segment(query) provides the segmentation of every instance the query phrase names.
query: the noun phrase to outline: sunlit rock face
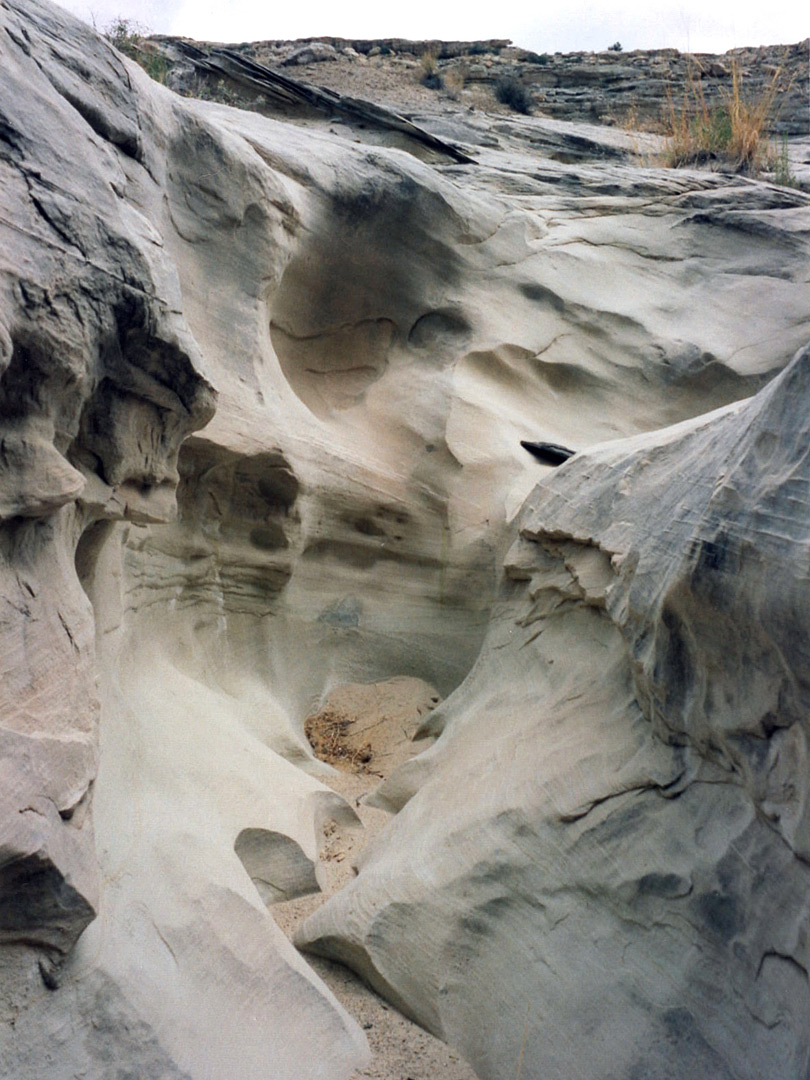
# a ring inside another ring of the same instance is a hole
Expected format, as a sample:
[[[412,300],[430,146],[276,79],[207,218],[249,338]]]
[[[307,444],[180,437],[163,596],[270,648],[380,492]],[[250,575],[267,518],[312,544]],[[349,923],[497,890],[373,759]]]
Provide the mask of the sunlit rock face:
[[[17,1080],[111,1077],[120,1064],[141,1077],[224,1077],[338,1080],[365,1063],[365,1036],[275,926],[271,903],[317,890],[320,828],[354,812],[320,782],[303,722],[338,686],[414,676],[452,696],[431,721],[439,743],[390,778],[375,799],[397,813],[350,887],[315,916],[301,940],[354,963],[398,1004],[460,1047],[483,1077],[533,1075],[659,1075],[683,1060],[695,1076],[756,1075],[768,1052],[789,1077],[803,1069],[803,614],[802,359],[771,384],[807,337],[807,197],[748,180],[638,168],[626,146],[605,165],[564,166],[543,158],[543,132],[530,125],[474,151],[475,165],[427,164],[400,150],[357,144],[314,122],[303,127],[171,94],[58,9],[31,0],[9,0],[0,10],[0,595],[0,768],[0,1072]],[[632,440],[576,457],[554,476],[521,448],[520,439],[555,441],[576,450],[626,436]],[[664,435],[657,430],[743,398],[769,384],[750,404]],[[741,1063],[743,1003],[752,1016],[751,1058]]]

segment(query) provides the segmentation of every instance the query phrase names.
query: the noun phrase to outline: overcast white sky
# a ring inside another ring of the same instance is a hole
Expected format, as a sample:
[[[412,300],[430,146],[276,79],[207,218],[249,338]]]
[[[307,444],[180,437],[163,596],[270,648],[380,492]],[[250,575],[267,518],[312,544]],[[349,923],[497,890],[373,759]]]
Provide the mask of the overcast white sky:
[[[543,52],[604,49],[618,39],[625,49],[675,47],[682,51],[722,52],[735,46],[794,43],[810,35],[810,9],[805,0],[662,0],[582,0],[546,2],[542,0],[443,0],[302,0],[277,4],[261,0],[62,0],[63,7],[103,29],[119,14],[137,21],[153,31],[224,42],[330,35],[351,38],[394,37],[463,40],[510,37],[517,45]]]

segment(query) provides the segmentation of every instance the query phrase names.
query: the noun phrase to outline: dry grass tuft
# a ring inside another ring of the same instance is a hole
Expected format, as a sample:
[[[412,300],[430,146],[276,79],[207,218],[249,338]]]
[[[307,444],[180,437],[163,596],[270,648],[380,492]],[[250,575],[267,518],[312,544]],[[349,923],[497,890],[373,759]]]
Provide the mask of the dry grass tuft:
[[[372,758],[372,749],[369,742],[359,746],[353,746],[349,736],[353,722],[351,718],[341,711],[328,707],[308,717],[305,722],[305,734],[310,743],[317,758],[337,767],[348,771],[359,772],[367,771]]]
[[[445,92],[450,99],[454,101],[459,101],[466,81],[466,71],[461,67],[455,67],[445,73],[443,79]]]
[[[670,92],[668,135],[667,164],[674,167],[699,164],[717,163],[738,172],[755,175],[773,162],[774,152],[767,138],[768,126],[772,118],[777,94],[784,89],[781,69],[775,73],[770,83],[756,100],[748,100],[743,93],[741,75],[737,63],[732,66],[732,86],[717,105],[708,106],[698,70],[691,71],[684,89],[682,104],[677,109]]]
[[[420,56],[420,75],[419,80],[426,88],[437,90],[441,89],[444,84],[443,77],[439,70],[438,60],[435,52],[427,51]]]

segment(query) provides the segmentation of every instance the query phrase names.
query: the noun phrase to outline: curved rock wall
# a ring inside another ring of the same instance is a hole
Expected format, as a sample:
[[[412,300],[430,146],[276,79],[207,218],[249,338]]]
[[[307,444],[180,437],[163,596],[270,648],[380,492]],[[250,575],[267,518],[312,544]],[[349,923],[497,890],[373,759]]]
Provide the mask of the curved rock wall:
[[[640,436],[759,391],[807,339],[807,196],[747,180],[645,169],[614,145],[611,165],[550,161],[533,127],[480,153],[477,164],[428,165],[400,150],[348,142],[320,122],[287,123],[171,94],[84,27],[40,0],[8,0],[0,40],[0,548],[3,574],[0,853],[0,1070],[16,1080],[112,1076],[120,1061],[138,1077],[226,1077],[331,1078],[348,1077],[366,1058],[364,1035],[275,926],[271,904],[318,888],[317,854],[323,822],[355,813],[320,782],[303,721],[338,686],[415,675],[448,694],[445,735],[378,792],[377,803],[399,811],[354,884],[313,919],[306,942],[356,963],[392,1000],[462,1048],[484,1077],[508,1074],[526,1026],[524,1075],[569,1069],[572,1015],[601,1032],[625,1014],[637,1048],[611,1034],[614,1068],[661,1068],[688,1044],[695,1070],[716,1059],[735,1067],[736,999],[722,998],[715,1028],[702,1014],[717,965],[733,950],[733,985],[765,1019],[760,1046],[799,1061],[798,1017],[800,952],[787,931],[803,919],[800,800],[790,767],[765,758],[798,739],[799,664],[770,631],[734,639],[733,664],[711,647],[716,578],[700,579],[696,600],[680,595],[693,518],[676,530],[678,497],[698,499],[725,459],[705,432],[735,430],[756,404],[678,436]],[[520,519],[524,539],[502,569],[525,497],[548,472],[520,447],[520,439],[556,441],[577,450],[624,435],[648,441],[575,459],[543,487]],[[607,540],[614,480],[648,527],[659,505],[666,528]],[[735,725],[717,719],[736,678],[753,667],[768,674],[744,686],[751,717]],[[682,899],[692,918],[653,932],[666,960],[624,918],[654,920]],[[556,998],[548,1020],[502,1004],[541,992],[553,968]],[[770,870],[760,885],[725,869],[730,844]],[[740,495],[756,549],[770,494]],[[706,463],[699,484],[680,477],[679,439]],[[749,460],[782,460],[776,420]],[[733,550],[714,536],[701,548],[710,570]],[[650,577],[663,592],[645,608],[633,590]],[[778,901],[788,913],[765,933],[762,914]],[[613,875],[630,847],[650,854]],[[750,968],[759,963],[763,999],[756,1005]],[[585,1076],[602,1036],[576,1060]],[[610,976],[591,986],[594,956]],[[785,553],[786,590],[798,555]],[[559,921],[558,946],[542,936]]]
[[[385,840],[367,855],[356,882],[312,916],[299,937],[303,946],[348,961],[420,1022],[462,1048],[482,1078],[512,1075],[522,1057],[526,1075],[552,1077],[659,1076],[789,1078],[805,1075],[810,1060],[807,931],[807,636],[804,616],[807,560],[806,417],[810,351],[804,349],[785,373],[743,406],[582,454],[537,487],[521,515],[520,537],[506,559],[506,580],[478,664],[463,685],[431,716],[425,730],[442,738],[379,789],[376,802],[399,811]],[[472,790],[476,798],[454,800],[448,792]],[[488,1022],[495,987],[499,1019]]]

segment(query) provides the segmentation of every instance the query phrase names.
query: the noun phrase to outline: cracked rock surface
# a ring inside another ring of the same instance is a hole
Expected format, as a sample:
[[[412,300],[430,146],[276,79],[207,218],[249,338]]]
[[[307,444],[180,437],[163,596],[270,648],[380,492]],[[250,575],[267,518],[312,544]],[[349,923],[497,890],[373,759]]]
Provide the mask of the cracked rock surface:
[[[358,820],[306,738],[306,721],[369,686],[414,679],[446,699],[422,721],[433,745],[394,743],[397,767],[368,798],[390,821],[359,856],[359,872],[298,929],[298,944],[352,966],[396,1007],[457,1049],[482,1078],[735,1077],[794,1080],[808,1071],[806,733],[807,428],[809,196],[738,176],[649,168],[635,135],[558,121],[456,114],[419,118],[438,138],[463,143],[469,164],[321,116],[277,117],[179,97],[46,0],[0,0],[0,1074],[15,1079],[344,1080],[370,1065],[365,1033],[279,928],[272,909],[323,888],[323,837]],[[521,440],[576,450],[556,472],[524,451]],[[378,753],[373,708],[351,754]]]

